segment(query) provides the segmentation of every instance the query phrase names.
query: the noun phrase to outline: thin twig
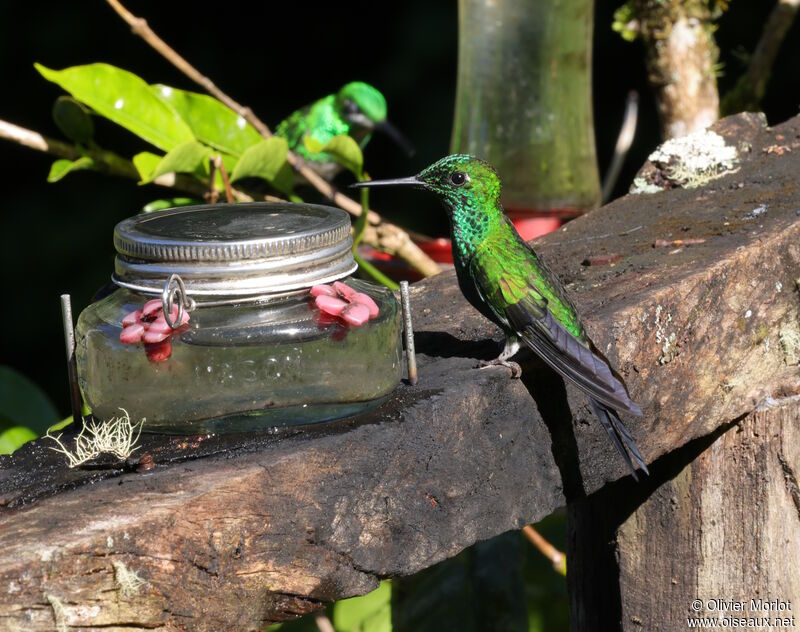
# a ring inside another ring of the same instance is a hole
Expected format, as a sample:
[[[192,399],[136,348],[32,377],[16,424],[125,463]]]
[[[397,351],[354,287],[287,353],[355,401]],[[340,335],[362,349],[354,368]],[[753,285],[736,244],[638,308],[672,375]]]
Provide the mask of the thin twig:
[[[608,238],[615,235],[615,233],[606,233],[608,234],[592,235],[585,237],[576,239],[557,242],[550,242],[549,246],[563,245]],[[642,229],[644,225],[640,225],[620,233],[616,233],[616,236],[620,236],[620,237],[629,235]]]
[[[226,195],[226,201],[229,203],[233,203],[235,199],[228,174],[220,155],[216,156],[216,166],[220,173],[223,183],[224,190]]]
[[[215,179],[217,162],[213,156],[209,160],[209,181],[208,190],[204,197],[205,200],[210,204],[216,204],[220,195],[215,184]]]
[[[530,525],[526,525],[522,530],[525,536],[546,558],[550,560],[555,570],[561,575],[566,576],[566,555],[558,550],[543,537]]]
[[[144,40],[194,82],[202,86],[206,91],[247,120],[265,137],[271,134],[269,128],[248,108],[238,103],[217,87],[210,79],[201,73],[163,40],[150,28],[145,19],[137,17],[131,13],[117,0],[107,0],[108,3],[121,18],[130,25],[133,32]]]
[[[689,238],[687,239],[671,239],[673,240],[656,239],[652,246],[656,248],[680,246],[697,245],[707,242],[705,238]]]
[[[37,132],[0,120],[0,137],[17,143],[32,149],[70,160],[75,160],[83,156],[88,156],[93,159],[98,167],[107,173],[139,179],[139,175],[133,163],[111,152],[94,149],[88,149],[81,152],[73,145],[41,135]]]
[[[74,146],[59,140],[47,137],[35,131],[15,125],[0,119],[0,138],[12,141],[32,149],[70,160],[75,160],[83,156],[89,156],[94,162],[94,169],[104,173],[139,180],[140,175],[132,162],[110,151],[95,148],[79,150]],[[193,178],[173,173],[168,173],[156,178],[152,183],[169,188],[176,188],[202,197],[206,192],[204,185]],[[251,199],[246,194],[240,194]]]
[[[268,138],[272,135],[269,127],[255,115],[251,109],[239,103],[218,88],[211,79],[202,74],[155,33],[149,26],[145,20],[134,15],[117,0],[105,0],[114,10],[131,28],[134,34],[139,36],[190,79],[245,119],[263,136]],[[404,259],[425,276],[432,276],[440,272],[439,266],[412,241],[407,232],[395,225],[385,221],[375,211],[370,211],[367,219],[370,224],[382,227],[386,231],[394,233],[390,241],[395,249],[386,251]],[[302,175],[320,194],[354,216],[358,216],[363,212],[359,203],[341,193],[309,167],[294,153],[288,152],[287,161],[295,171]]]
[[[632,144],[636,128],[638,116],[638,92],[630,91],[627,98],[625,111],[622,124],[617,139],[612,160],[604,178],[602,189],[602,199],[604,203],[609,201],[620,174],[621,169]]]
[[[320,632],[335,632],[335,628],[329,618],[323,613],[318,613],[314,615],[315,623],[319,631]]]

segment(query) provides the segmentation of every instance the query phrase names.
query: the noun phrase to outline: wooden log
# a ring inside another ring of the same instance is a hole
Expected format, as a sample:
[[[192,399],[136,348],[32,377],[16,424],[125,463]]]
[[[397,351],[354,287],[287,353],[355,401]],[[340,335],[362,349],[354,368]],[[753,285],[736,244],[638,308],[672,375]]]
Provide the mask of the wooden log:
[[[58,629],[259,630],[264,624],[318,608],[323,602],[366,592],[382,577],[408,575],[454,555],[473,543],[543,517],[559,506],[606,488],[635,491],[625,467],[591,413],[584,397],[534,360],[524,362],[523,380],[512,380],[503,368],[474,371],[476,360],[492,358],[500,350],[500,333],[463,300],[450,273],[412,287],[421,385],[400,387],[388,403],[375,412],[328,426],[284,433],[202,437],[143,437],[140,453],[152,456],[155,468],[137,473],[135,463],[70,470],[43,438],[0,460],[0,600],[0,627],[37,631]],[[625,378],[645,417],[626,422],[655,473],[667,455],[753,411],[760,402],[800,392],[797,367],[790,364],[793,346],[781,344],[799,331],[796,279],[800,277],[800,117],[769,131],[754,114],[725,120],[717,128],[740,153],[739,169],[699,189],[627,197],[575,221],[536,243],[539,252],[566,284],[584,316],[589,334]],[[689,247],[655,248],[656,240],[704,239]],[[613,264],[585,266],[582,262],[611,254]],[[654,474],[648,485],[664,482]]]
[[[664,483],[637,488],[610,486],[587,498],[569,505],[569,550],[570,622],[573,630],[671,631],[689,628],[689,620],[716,619],[722,628],[724,619],[752,620],[751,625],[727,623],[724,627],[766,629],[795,628],[800,614],[800,575],[797,571],[800,549],[800,396],[765,403],[741,421],[717,433],[711,445],[705,439],[665,457],[654,474],[668,477]],[[681,468],[677,466],[691,457],[691,462]]]

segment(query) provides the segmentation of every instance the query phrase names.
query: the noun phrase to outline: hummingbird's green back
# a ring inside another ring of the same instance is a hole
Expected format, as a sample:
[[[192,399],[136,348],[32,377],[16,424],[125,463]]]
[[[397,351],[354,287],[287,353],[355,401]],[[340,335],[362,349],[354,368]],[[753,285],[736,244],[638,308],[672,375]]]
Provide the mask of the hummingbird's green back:
[[[312,153],[307,150],[303,141],[303,136],[309,136],[324,144],[337,135],[350,135],[363,147],[369,140],[370,132],[374,125],[386,120],[386,100],[377,89],[363,82],[351,82],[336,93],[322,98],[312,104],[294,112],[277,126],[275,134],[286,139],[291,150],[299,154],[304,160],[314,163],[324,163],[333,162],[331,157],[323,153]]]
[[[520,237],[509,220],[504,217],[502,225],[491,231],[478,247],[470,263],[470,273],[476,280],[480,280],[483,286],[494,288],[485,298],[493,310],[504,315],[511,306],[519,304],[533,305],[542,310],[548,310],[565,329],[578,340],[585,343],[587,339],[576,309],[563,291],[560,284],[549,269]]]

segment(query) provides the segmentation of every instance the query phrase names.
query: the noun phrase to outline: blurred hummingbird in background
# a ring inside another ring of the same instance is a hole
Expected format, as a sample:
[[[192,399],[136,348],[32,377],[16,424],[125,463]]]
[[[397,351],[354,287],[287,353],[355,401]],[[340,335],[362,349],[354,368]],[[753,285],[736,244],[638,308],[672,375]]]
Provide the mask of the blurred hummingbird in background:
[[[480,363],[484,366],[502,365],[511,369],[513,378],[521,375],[521,366],[509,360],[519,350],[521,340],[548,365],[588,395],[592,408],[637,481],[636,467],[649,474],[648,469],[632,437],[620,419],[618,409],[641,417],[642,410],[629,396],[625,386],[589,339],[574,305],[557,279],[528,244],[519,235],[500,204],[501,183],[497,173],[489,163],[471,156],[458,154],[445,157],[414,176],[408,178],[362,182],[352,187],[407,186],[430,190],[444,203],[450,223],[453,255],[458,284],[465,297],[478,311],[501,327],[506,336],[505,348],[496,360]]]
[[[342,168],[327,154],[309,152],[303,141],[303,136],[309,136],[324,144],[336,135],[350,135],[363,149],[369,141],[373,132],[378,131],[385,133],[410,155],[414,153],[413,148],[400,132],[387,121],[387,107],[385,98],[377,89],[363,82],[352,82],[343,86],[340,90],[294,112],[277,125],[275,134],[286,139],[290,150],[301,156],[314,170],[327,179],[332,179]]]

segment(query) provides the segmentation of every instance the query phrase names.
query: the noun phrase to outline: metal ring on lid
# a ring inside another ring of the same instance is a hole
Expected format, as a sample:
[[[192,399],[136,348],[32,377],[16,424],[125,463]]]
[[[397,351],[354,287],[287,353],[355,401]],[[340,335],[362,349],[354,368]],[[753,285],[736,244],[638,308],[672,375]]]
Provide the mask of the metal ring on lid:
[[[176,329],[180,327],[182,322],[184,313],[193,311],[196,306],[195,301],[187,295],[185,285],[180,276],[176,274],[172,274],[165,283],[162,292],[162,308],[165,320],[171,329]],[[172,318],[172,310],[176,300],[178,307],[178,313],[174,321]],[[174,283],[176,287],[172,287]]]
[[[349,216],[339,209],[319,205],[263,202],[244,204],[224,204],[182,207],[133,217],[120,222],[115,229],[114,242],[117,254],[113,279],[116,284],[142,293],[159,295],[165,292],[165,280],[178,276],[184,285],[179,292],[185,297],[197,297],[197,305],[259,300],[304,289],[316,284],[328,283],[352,274],[357,267],[352,254]]]

